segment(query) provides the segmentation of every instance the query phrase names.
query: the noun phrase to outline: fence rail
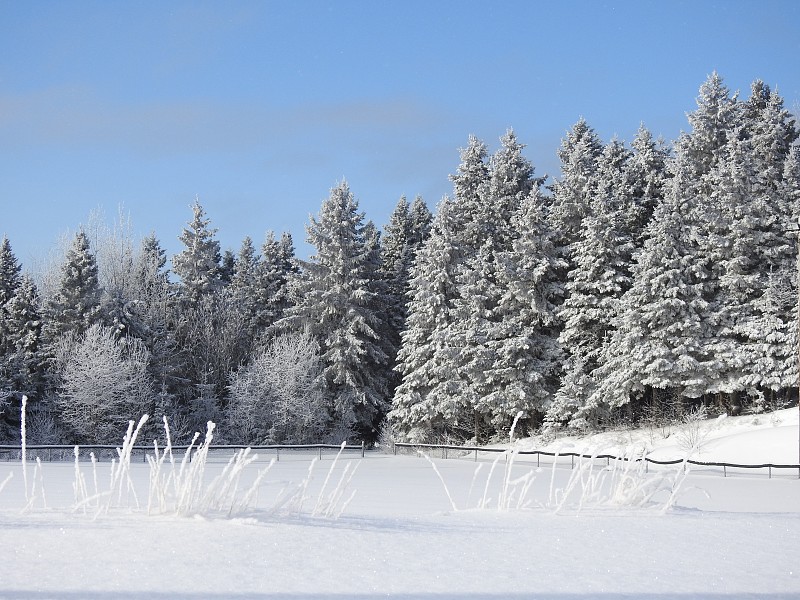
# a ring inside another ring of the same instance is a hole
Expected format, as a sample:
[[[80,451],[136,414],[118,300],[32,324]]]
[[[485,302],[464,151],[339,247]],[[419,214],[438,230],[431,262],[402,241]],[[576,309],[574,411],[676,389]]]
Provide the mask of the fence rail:
[[[363,459],[365,455],[365,447],[363,441],[361,445],[322,444],[288,445],[210,445],[210,451],[241,450],[249,448],[254,451],[275,451],[277,460],[280,460],[280,450],[289,451],[316,450],[321,461],[324,450],[358,451]],[[74,457],[75,447],[79,449],[80,455],[86,455],[90,452],[97,451],[96,458],[100,459],[104,452],[115,457],[120,445],[34,445],[27,444],[25,448],[27,455],[37,455],[44,452],[43,460],[53,461],[55,453],[56,461]],[[0,445],[0,457],[11,460],[21,457],[23,448],[18,445]],[[152,454],[154,450],[154,445],[137,445],[132,447],[132,456],[138,456],[141,452],[142,462],[146,462],[148,453]],[[191,448],[197,449],[198,445],[192,446],[184,445],[178,446],[174,445],[170,447],[174,453],[184,453]],[[159,446],[159,451],[163,452],[165,448]]]
[[[595,455],[573,452],[555,452],[540,450],[513,450],[516,455],[537,455],[537,466],[539,466],[539,457],[544,456],[557,458],[571,458],[571,468],[574,468],[574,459],[607,460],[607,465],[610,460],[635,461],[664,466],[669,465],[688,464],[690,465],[723,468],[723,474],[727,477],[727,468],[750,469],[768,469],[769,477],[772,478],[772,469],[796,469],[800,479],[800,464],[779,464],[773,463],[743,464],[713,461],[702,461],[691,459],[660,460],[647,457],[636,458],[622,457],[611,454],[599,454]],[[441,449],[443,458],[448,459],[448,450],[472,453],[476,462],[479,453],[506,453],[513,451],[509,448],[499,448],[430,444],[393,443],[393,451],[396,456],[398,448],[408,448],[414,450],[425,449]]]

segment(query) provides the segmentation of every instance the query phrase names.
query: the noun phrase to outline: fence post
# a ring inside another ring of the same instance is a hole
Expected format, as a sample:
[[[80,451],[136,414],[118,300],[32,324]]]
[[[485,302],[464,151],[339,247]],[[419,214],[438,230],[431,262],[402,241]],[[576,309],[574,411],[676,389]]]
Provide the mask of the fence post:
[[[769,474],[769,479],[771,479],[772,473],[772,469],[771,464],[768,468]]]
[[[280,448],[276,448],[276,462],[279,462],[280,458]]]
[[[723,465],[723,470],[725,479],[727,476],[727,465]]]
[[[477,446],[474,451],[474,462],[477,462],[478,451]]]
[[[363,459],[365,455],[365,445],[363,440],[362,439],[361,446],[361,458]]]
[[[574,469],[574,455],[572,455],[571,458],[571,469]]]
[[[320,446],[318,450],[319,450],[319,459],[321,462],[322,456],[322,447]]]

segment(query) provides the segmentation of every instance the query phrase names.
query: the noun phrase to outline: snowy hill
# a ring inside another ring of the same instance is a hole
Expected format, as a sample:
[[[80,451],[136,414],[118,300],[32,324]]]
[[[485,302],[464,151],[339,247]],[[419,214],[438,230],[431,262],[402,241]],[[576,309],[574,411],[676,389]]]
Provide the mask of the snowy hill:
[[[635,429],[607,431],[584,436],[562,435],[552,441],[538,436],[520,441],[520,445],[526,449],[536,449],[557,452],[579,452],[589,454],[623,454],[632,448],[641,449],[651,458],[658,460],[683,459],[694,444],[698,448],[691,454],[691,458],[702,461],[744,464],[798,464],[800,460],[798,453],[798,408],[791,408],[763,414],[715,418],[694,423]]]

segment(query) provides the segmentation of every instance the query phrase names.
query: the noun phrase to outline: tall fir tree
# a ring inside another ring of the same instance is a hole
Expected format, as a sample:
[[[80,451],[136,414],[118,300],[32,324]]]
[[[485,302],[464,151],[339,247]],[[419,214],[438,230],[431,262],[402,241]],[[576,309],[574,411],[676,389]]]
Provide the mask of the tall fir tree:
[[[627,176],[630,184],[633,202],[627,221],[627,226],[631,232],[636,249],[642,248],[644,241],[644,233],[656,207],[663,200],[668,171],[669,150],[661,140],[654,140],[649,130],[642,124],[639,129],[631,144],[632,154],[627,163]]]
[[[75,236],[72,246],[68,249],[62,266],[59,286],[45,308],[45,334],[48,341],[53,342],[61,335],[68,332],[83,333],[92,325],[101,321],[101,292],[98,280],[98,268],[87,237],[83,231],[79,231]]]
[[[210,228],[210,219],[206,218],[205,211],[197,199],[192,206],[193,218],[178,238],[184,246],[183,250],[172,258],[173,272],[180,278],[182,295],[190,305],[196,304],[201,297],[218,289],[221,285],[221,259],[219,242],[215,239],[216,229]]]
[[[578,241],[573,244],[574,267],[569,271],[566,285],[567,297],[558,314],[564,323],[559,340],[568,358],[565,363],[565,379],[548,414],[548,420],[555,423],[569,420],[572,425],[596,425],[606,410],[602,405],[587,402],[597,387],[592,373],[601,363],[604,343],[613,332],[615,319],[620,315],[620,298],[631,286],[631,267],[634,245],[631,214],[637,207],[628,175],[629,152],[618,140],[613,140],[605,148],[598,162],[597,179],[587,215],[583,221],[583,231]]]
[[[598,162],[603,150],[603,145],[596,133],[582,117],[571,129],[563,140],[558,154],[561,164],[561,177],[552,184],[553,196],[549,214],[552,229],[556,235],[555,242],[560,257],[566,261],[568,267],[572,265],[571,248],[580,236],[583,218],[587,215],[596,179],[595,174]]]
[[[518,413],[522,413],[522,422],[533,428],[539,423],[550,404],[557,380],[562,357],[557,338],[558,326],[556,307],[561,301],[564,291],[557,275],[564,265],[556,254],[552,233],[545,215],[545,200],[536,186],[523,201],[514,218],[515,237],[511,248],[499,253],[497,279],[502,295],[495,309],[489,348],[494,356],[487,370],[487,379],[491,387],[483,402],[491,410],[493,425],[497,431],[506,431]]]
[[[283,316],[292,303],[289,281],[299,273],[295,261],[295,253],[292,238],[289,233],[284,232],[280,239],[276,239],[274,233],[269,231],[262,246],[262,257],[256,268],[254,285],[255,323],[256,336],[260,335]]]
[[[411,236],[409,242],[412,247],[418,250],[427,238],[430,230],[433,217],[431,212],[422,197],[418,195],[411,204],[409,211],[409,217],[411,225],[410,230]]]
[[[430,234],[421,247],[411,270],[408,316],[405,330],[401,334],[402,344],[398,354],[396,369],[401,376],[401,382],[395,391],[389,421],[402,437],[416,441],[432,441],[434,435],[454,433],[460,437],[467,437],[473,429],[472,415],[460,400],[459,389],[460,383],[453,377],[452,360],[456,352],[449,344],[448,331],[454,323],[452,304],[456,294],[456,270],[458,262],[458,252],[455,240],[457,222],[453,215],[455,209],[453,200],[444,198],[440,204],[432,223]]]
[[[19,395],[25,394],[33,400],[40,400],[43,390],[45,362],[41,347],[42,317],[40,310],[40,298],[36,284],[30,276],[23,274],[13,295],[3,306],[5,318],[4,325],[6,351],[0,359],[2,367],[2,376],[6,389]]]
[[[410,207],[404,195],[398,202],[385,228],[381,243],[380,275],[384,285],[383,293],[386,301],[386,318],[387,330],[385,335],[390,368],[394,369],[397,353],[401,344],[401,334],[406,325],[410,274],[418,251],[429,230],[431,216],[422,198],[418,196]],[[393,375],[389,379],[390,395],[399,382],[399,378]]]
[[[710,268],[695,235],[703,221],[700,185],[685,135],[676,145],[671,178],[668,183],[664,200],[657,208],[646,232],[644,245],[633,266],[632,287],[622,297],[619,317],[609,343],[604,346],[602,364],[595,375],[600,387],[591,396],[590,404],[606,403],[611,409],[625,405],[635,396],[657,389],[673,392],[679,396],[697,397],[706,391],[713,358],[707,355],[707,340],[711,337],[709,276]]]
[[[5,235],[0,243],[0,358],[11,350],[10,342],[7,338],[7,314],[5,305],[14,295],[21,282],[21,268],[12,250],[10,242]]]
[[[230,289],[232,301],[238,306],[247,327],[251,332],[250,337],[255,335],[256,325],[255,321],[257,312],[255,289],[260,260],[251,238],[247,236],[243,240],[235,263],[236,267],[230,282]]]
[[[370,262],[376,251],[368,237],[372,234],[347,183],[343,182],[332,189],[328,199],[323,203],[318,217],[312,217],[307,229],[308,241],[316,250],[308,261],[302,261],[302,270],[294,283],[297,302],[276,325],[278,330],[308,331],[319,343],[327,394],[336,425],[344,431],[351,430],[364,440],[376,439],[379,424],[388,409],[388,400],[382,371],[388,359],[378,339],[381,320],[374,310],[376,298],[370,277],[375,268]]]

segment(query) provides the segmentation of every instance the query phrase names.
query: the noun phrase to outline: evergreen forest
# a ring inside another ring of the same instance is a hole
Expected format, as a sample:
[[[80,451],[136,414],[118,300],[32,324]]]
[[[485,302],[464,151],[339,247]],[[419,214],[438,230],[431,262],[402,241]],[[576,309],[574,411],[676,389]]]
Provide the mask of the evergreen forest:
[[[312,255],[298,259],[291,235],[268,232],[261,245],[245,237],[238,252],[222,251],[212,219],[197,200],[180,236],[182,251],[168,258],[155,234],[135,242],[124,231],[76,232],[53,269],[33,275],[15,257],[10,236],[0,241],[0,443],[18,443],[22,396],[26,396],[29,443],[116,444],[130,421],[148,413],[153,429],[167,416],[175,441],[187,441],[210,420],[219,423],[217,440],[242,444],[399,440],[485,443],[507,432],[517,418],[517,432],[591,429],[677,418],[699,408],[710,413],[760,412],[798,402],[798,219],[800,215],[800,129],[778,93],[757,80],[746,99],[730,91],[715,72],[702,85],[686,131],[670,143],[654,138],[642,124],[633,141],[603,141],[583,118],[570,128],[557,151],[562,171],[554,180],[539,176],[513,131],[505,132],[495,152],[471,135],[450,178],[454,189],[431,211],[423,200],[401,197],[383,230],[367,219],[347,181],[338,182],[306,228]]]

